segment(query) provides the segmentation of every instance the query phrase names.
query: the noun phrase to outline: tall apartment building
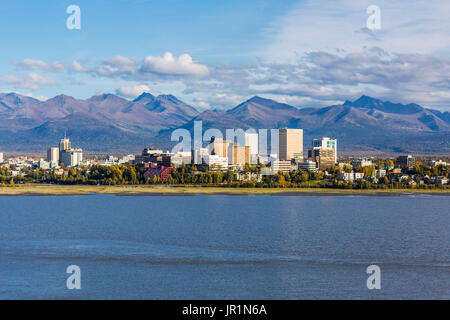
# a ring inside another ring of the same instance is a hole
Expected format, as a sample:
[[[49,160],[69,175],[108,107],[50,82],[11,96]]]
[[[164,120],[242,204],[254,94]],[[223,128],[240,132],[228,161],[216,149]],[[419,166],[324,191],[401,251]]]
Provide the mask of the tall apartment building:
[[[239,146],[236,144],[231,144],[229,145],[228,154],[228,163],[231,165],[238,165],[243,166],[246,164],[250,164],[250,147],[248,146]]]
[[[209,152],[208,148],[198,148],[192,151],[192,158],[193,156],[192,163],[195,164],[203,164],[203,160],[205,156],[209,154]]]
[[[4,159],[4,157],[3,153],[0,152],[0,163],[3,163]]]
[[[319,170],[326,170],[326,169],[335,165],[335,153],[333,149],[316,147],[312,149],[308,150],[308,158],[316,163]]]
[[[413,156],[409,155],[405,156],[399,156],[396,161],[397,166],[401,168],[407,168],[415,164],[415,159]]]
[[[65,165],[67,167],[72,167],[80,165],[83,160],[83,156],[82,149],[71,149],[69,150],[65,150],[61,152],[60,163]]]
[[[60,152],[70,150],[71,148],[71,143],[69,139],[65,137],[63,140],[62,138],[59,144],[59,150]]]
[[[63,164],[66,166],[76,166],[80,165],[83,160],[83,153],[82,149],[72,149],[70,140],[68,138],[64,137],[65,138],[60,140],[58,151],[59,160],[59,164]],[[51,158],[56,158],[56,155],[53,154],[55,148],[51,148],[47,151],[50,152]],[[47,153],[47,158],[49,155]]]
[[[320,148],[333,149],[334,151],[334,162],[337,163],[337,139],[331,139],[328,137],[324,137],[321,139],[313,139],[312,144],[313,149],[316,148]]]
[[[210,143],[208,147],[209,149],[209,153],[212,155],[217,155],[220,157],[228,158],[228,151],[230,143],[221,139],[213,138]]]
[[[55,147],[52,147],[48,149],[47,154],[47,161],[50,163],[54,163],[58,164],[59,162],[59,154],[60,156],[59,148]]]
[[[284,161],[289,161],[293,159],[297,161],[303,161],[303,129],[289,129],[285,128],[279,130],[279,160]]]

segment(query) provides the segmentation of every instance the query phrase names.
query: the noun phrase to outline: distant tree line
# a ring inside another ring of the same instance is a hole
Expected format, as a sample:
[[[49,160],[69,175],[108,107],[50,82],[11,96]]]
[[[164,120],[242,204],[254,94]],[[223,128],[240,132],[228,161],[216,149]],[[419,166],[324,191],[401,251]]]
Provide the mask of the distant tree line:
[[[363,172],[366,178],[355,182],[342,181],[337,178],[341,172],[350,172],[354,170],[349,166],[340,167],[336,166],[331,167],[325,172],[319,171],[317,172],[298,170],[287,173],[280,173],[273,175],[263,175],[260,181],[239,181],[235,179],[235,171],[215,171],[203,166],[184,165],[175,169],[171,176],[164,182],[157,176],[146,179],[144,175],[146,169],[134,164],[124,164],[107,166],[99,165],[88,167],[70,168],[66,170],[64,174],[58,174],[56,170],[26,169],[21,171],[21,175],[12,177],[11,170],[5,166],[0,167],[0,185],[7,185],[30,183],[37,183],[71,185],[141,185],[146,184],[153,185],[164,184],[171,185],[194,186],[198,185],[205,186],[249,187],[260,188],[331,188],[354,189],[397,189],[402,188],[445,189],[449,186],[430,184],[419,184],[422,176],[434,177],[438,176],[449,177],[449,168],[444,166],[430,167],[418,162],[404,172],[412,176],[417,174],[416,184],[411,184],[411,178],[402,182],[394,181],[394,175],[389,175],[379,178],[375,178],[376,165],[355,168],[354,172]],[[260,172],[263,165],[246,165],[243,169],[243,173],[256,174]],[[391,163],[385,163],[388,167]]]

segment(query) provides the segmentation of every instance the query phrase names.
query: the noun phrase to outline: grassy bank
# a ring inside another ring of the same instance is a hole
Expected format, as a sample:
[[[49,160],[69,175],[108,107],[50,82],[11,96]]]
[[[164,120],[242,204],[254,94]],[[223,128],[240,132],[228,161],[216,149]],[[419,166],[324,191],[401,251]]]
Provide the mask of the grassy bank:
[[[237,188],[203,187],[177,187],[155,186],[90,186],[82,185],[68,186],[46,185],[22,185],[20,186],[0,187],[0,196],[11,196],[28,195],[32,196],[47,195],[79,195],[98,194],[133,195],[151,196],[152,195],[184,195],[207,194],[255,195],[271,194],[276,195],[357,195],[386,195],[419,194],[450,195],[450,190],[431,190],[409,189],[371,190],[324,189],[302,188],[303,189],[293,188]]]

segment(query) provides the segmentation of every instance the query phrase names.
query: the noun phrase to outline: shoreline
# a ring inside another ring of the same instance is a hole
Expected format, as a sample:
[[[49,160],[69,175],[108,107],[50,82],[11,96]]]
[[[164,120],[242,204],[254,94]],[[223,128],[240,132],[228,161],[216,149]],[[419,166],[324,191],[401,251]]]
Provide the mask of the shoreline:
[[[262,195],[285,196],[398,196],[419,195],[423,194],[428,195],[433,195],[450,196],[450,190],[393,189],[366,190],[356,189],[294,188],[243,188],[209,187],[145,186],[142,185],[130,186],[91,186],[79,185],[71,186],[49,185],[22,185],[24,186],[4,187],[0,187],[0,197],[17,196],[69,196],[96,195],[100,194],[122,196],[185,196],[208,195],[228,195],[245,196]]]

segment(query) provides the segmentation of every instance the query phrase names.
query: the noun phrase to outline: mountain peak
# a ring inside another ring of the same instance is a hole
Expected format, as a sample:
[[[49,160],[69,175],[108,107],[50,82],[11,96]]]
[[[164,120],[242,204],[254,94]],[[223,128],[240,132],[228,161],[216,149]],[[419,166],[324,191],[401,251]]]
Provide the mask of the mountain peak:
[[[275,102],[274,100],[268,99],[267,99],[259,96],[255,96],[246,101],[247,102],[260,103]]]
[[[129,101],[127,100],[114,94],[108,93],[102,93],[104,94],[95,95],[88,99],[87,101],[92,102],[103,102],[108,100],[108,102],[125,101]]]
[[[31,102],[39,104],[42,101],[39,101],[39,100],[29,96],[25,96],[14,92],[8,92],[10,93],[0,94],[0,99],[4,99],[15,105],[20,105],[29,102]]]
[[[64,102],[68,100],[74,100],[76,99],[72,97],[64,94],[59,94],[61,95],[58,95],[48,100],[51,101],[57,101]]]
[[[142,100],[151,100],[151,101],[155,100],[155,98],[151,93],[145,92],[140,95],[140,96],[133,100],[133,102],[138,102]]]
[[[177,102],[181,102],[178,98],[173,95],[169,94],[162,94],[164,95],[159,95],[157,98],[157,100],[164,100],[177,103]]]
[[[290,110],[298,111],[298,109],[294,107],[287,104],[278,102],[274,100],[270,99],[263,98],[258,96],[255,96],[250,99],[240,104],[232,109],[226,112],[235,113],[244,110],[254,109],[254,111],[259,110],[265,110],[271,112],[275,110],[283,110],[292,111]]]
[[[371,97],[366,95],[362,95],[361,97],[354,101],[353,102],[348,100],[344,103],[344,106],[350,106],[362,108],[365,107],[370,107],[368,108],[374,107],[383,103],[381,100],[374,98]]]
[[[379,99],[373,98],[369,96],[363,95],[358,99],[352,102],[347,100],[343,105],[345,106],[349,106],[357,108],[374,109],[387,113],[402,114],[410,114],[419,113],[425,110],[420,105],[414,104],[409,104],[405,105],[398,103],[393,103],[389,101],[383,101]]]

